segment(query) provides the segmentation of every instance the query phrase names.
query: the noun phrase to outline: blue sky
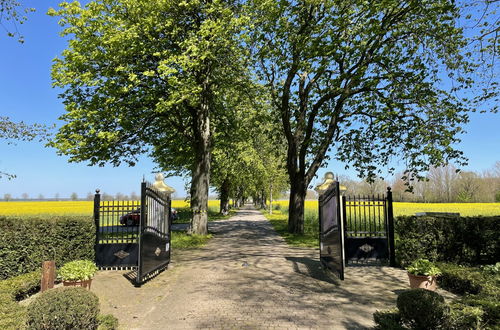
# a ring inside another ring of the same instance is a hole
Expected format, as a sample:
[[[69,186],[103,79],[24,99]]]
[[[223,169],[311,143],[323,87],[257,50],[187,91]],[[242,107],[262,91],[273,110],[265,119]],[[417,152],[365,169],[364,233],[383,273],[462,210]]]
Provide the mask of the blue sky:
[[[59,1],[48,0],[46,1],[23,1],[27,7],[36,7],[36,12],[30,14],[26,23],[18,27],[25,38],[25,44],[20,44],[13,38],[8,38],[0,29],[0,108],[0,116],[7,116],[16,121],[24,121],[28,123],[61,124],[57,119],[65,110],[57,97],[58,91],[52,88],[50,74],[51,62],[66,46],[65,40],[58,35],[60,28],[57,24],[57,19],[46,15],[48,7],[56,8]],[[43,143],[33,142],[20,142],[15,145],[8,145],[6,141],[0,140],[0,171],[16,174],[17,178],[12,180],[0,179],[0,200],[6,192],[18,198],[24,193],[28,193],[32,198],[42,194],[46,197],[53,197],[57,193],[62,197],[68,196],[74,191],[82,197],[98,188],[105,192],[114,194],[118,192],[129,194],[134,191],[138,194],[142,177],[152,180],[154,164],[144,156],[135,167],[90,167],[83,164],[68,163],[66,157],[57,156],[54,149],[44,147]],[[500,159],[500,114],[472,114],[470,124],[465,128],[468,132],[464,137],[460,147],[469,159],[469,165],[465,170],[482,171],[492,167],[494,163]],[[177,196],[185,196],[184,181],[178,177],[172,177],[165,181],[177,191]],[[354,177],[354,173],[343,170],[344,166],[338,163],[330,163],[327,169],[322,169],[317,173],[320,177],[328,170]]]

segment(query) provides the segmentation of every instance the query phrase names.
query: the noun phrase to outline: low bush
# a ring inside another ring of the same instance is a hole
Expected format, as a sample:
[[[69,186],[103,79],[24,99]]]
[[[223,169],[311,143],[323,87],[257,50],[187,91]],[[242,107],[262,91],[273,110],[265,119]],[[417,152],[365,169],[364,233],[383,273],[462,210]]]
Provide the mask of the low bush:
[[[397,306],[403,324],[407,325],[412,329],[420,330],[435,329],[441,328],[446,323],[449,307],[442,296],[435,292],[423,289],[412,289],[402,292],[397,299]]]
[[[452,330],[475,329],[479,329],[482,327],[482,323],[484,312],[481,308],[464,305],[465,304],[456,303],[450,305],[450,311],[447,322],[446,328]]]
[[[95,227],[91,218],[79,216],[62,216],[58,217],[46,218],[30,217],[26,218],[0,217],[0,279],[4,279],[27,273],[38,269],[44,260],[55,260],[58,267],[69,261],[80,259],[94,260]]]
[[[460,299],[460,303],[467,306],[480,309],[483,313],[481,317],[482,321],[486,327],[492,326],[496,326],[500,327],[500,274],[495,273],[484,267],[467,267],[443,263],[438,265],[442,270],[443,274],[438,280],[440,287],[449,291],[464,296]]]
[[[113,315],[109,314],[100,314],[98,317],[98,321],[99,327],[98,325],[98,330],[113,330],[118,329],[118,327],[119,323],[117,318]]]
[[[25,274],[5,280],[0,281],[0,329],[18,329],[23,328],[24,324],[26,309],[16,301],[23,299],[39,290],[41,273],[38,271],[31,273]]]
[[[481,309],[484,313],[482,319],[485,328],[490,329],[500,329],[500,301],[496,298],[491,296],[483,295],[470,295],[472,296],[467,296],[460,300],[462,304],[469,306]]]
[[[51,289],[41,294],[27,307],[27,328],[40,330],[43,329],[51,330],[62,329],[97,329],[98,325],[99,304],[98,297],[93,293],[81,287],[73,287],[69,288],[63,288]]]
[[[482,290],[486,280],[479,270],[477,268],[469,267],[446,263],[440,263],[439,266],[442,271],[441,275],[438,279],[439,286],[451,292],[462,295],[467,294],[478,294]]]
[[[380,330],[400,330],[405,329],[401,324],[401,316],[398,309],[394,307],[394,309],[385,310],[381,311],[377,311],[373,314],[375,325],[376,323],[375,329]]]

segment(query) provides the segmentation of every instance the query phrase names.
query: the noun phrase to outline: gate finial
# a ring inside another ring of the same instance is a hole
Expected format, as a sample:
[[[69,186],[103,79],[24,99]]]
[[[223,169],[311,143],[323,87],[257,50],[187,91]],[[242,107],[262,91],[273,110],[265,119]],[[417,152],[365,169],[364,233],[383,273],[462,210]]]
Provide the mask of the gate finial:
[[[336,180],[333,172],[326,172],[324,176],[323,182],[317,185],[314,190],[319,194],[321,194],[329,188],[331,184],[332,184],[337,181],[338,181],[338,174]],[[344,186],[340,185],[339,188],[340,188],[340,192],[344,192],[348,189]]]
[[[153,184],[153,188],[154,188],[159,191],[164,192],[169,195],[175,192],[175,191],[176,190],[169,186],[164,183],[164,175],[161,173],[157,173],[155,176],[155,181]]]

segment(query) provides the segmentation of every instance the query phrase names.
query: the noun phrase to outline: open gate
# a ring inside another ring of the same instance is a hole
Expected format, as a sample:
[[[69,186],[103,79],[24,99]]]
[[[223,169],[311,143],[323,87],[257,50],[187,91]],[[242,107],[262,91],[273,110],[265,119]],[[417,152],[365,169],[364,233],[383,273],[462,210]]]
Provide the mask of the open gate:
[[[344,278],[344,249],[343,230],[344,222],[342,218],[342,213],[339,183],[335,181],[319,198],[319,210],[320,260],[322,264],[336,274],[342,281]]]
[[[395,266],[394,233],[394,226],[391,189],[388,188],[386,196],[340,196],[339,183],[335,182],[319,196],[320,260],[324,266],[336,274],[340,279],[344,280],[344,267],[350,264],[382,264],[388,262],[390,266]]]
[[[141,188],[141,209],[140,226],[139,249],[137,283],[142,283],[159,271],[167,267],[170,260],[170,254],[171,250],[170,243],[171,231],[169,218],[170,214],[170,197],[166,198],[163,194],[152,188],[150,184],[143,182]]]
[[[95,253],[95,261],[98,267],[105,269],[137,269],[136,283],[141,284],[161,270],[168,266],[171,251],[170,244],[171,231],[169,219],[170,215],[170,196],[153,188],[151,184],[145,182],[141,183],[141,201],[102,201],[98,189],[94,198],[94,218],[96,230]]]

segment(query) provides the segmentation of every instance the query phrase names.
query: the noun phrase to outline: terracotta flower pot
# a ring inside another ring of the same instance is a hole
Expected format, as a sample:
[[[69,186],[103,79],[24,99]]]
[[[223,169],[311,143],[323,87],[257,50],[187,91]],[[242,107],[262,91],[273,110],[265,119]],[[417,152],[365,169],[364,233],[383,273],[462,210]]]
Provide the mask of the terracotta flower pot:
[[[90,280],[78,281],[67,281],[63,280],[63,286],[80,286],[88,289],[89,290],[90,290],[92,279],[88,279]]]
[[[437,278],[436,276],[416,275],[409,273],[407,273],[409,278],[410,286],[410,288],[421,288],[426,289],[431,291],[435,291],[437,288]]]

